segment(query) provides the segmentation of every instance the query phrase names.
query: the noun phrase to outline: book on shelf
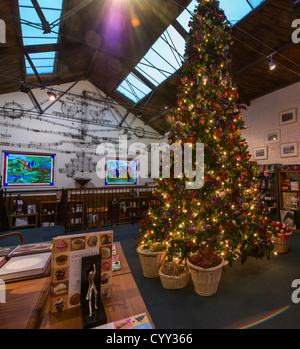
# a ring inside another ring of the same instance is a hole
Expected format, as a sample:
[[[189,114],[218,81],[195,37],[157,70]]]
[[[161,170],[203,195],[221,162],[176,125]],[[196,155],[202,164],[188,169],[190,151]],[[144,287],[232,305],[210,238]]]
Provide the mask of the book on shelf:
[[[116,271],[121,270],[121,265],[120,261],[119,256],[117,253],[116,249],[116,245],[114,244],[113,243],[112,252],[112,271]]]
[[[295,191],[299,190],[299,185],[298,181],[294,180],[292,180],[290,184],[291,185],[290,189],[291,187],[291,190],[295,190]]]
[[[298,208],[298,195],[297,193],[289,192],[284,192],[283,191],[282,196],[283,209],[290,209],[297,210]]]
[[[290,190],[291,186],[291,180],[289,179],[285,179],[282,184],[282,188],[280,189],[285,190]]]

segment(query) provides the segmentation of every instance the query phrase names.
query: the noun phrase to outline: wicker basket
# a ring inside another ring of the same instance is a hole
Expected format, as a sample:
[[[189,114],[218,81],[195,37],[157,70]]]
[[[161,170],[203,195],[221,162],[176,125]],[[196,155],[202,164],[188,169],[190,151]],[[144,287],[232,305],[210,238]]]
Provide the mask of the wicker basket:
[[[187,264],[189,267],[191,272],[191,276],[194,285],[194,289],[196,293],[202,296],[210,296],[216,293],[218,287],[222,272],[222,268],[224,264],[224,260],[222,257],[222,262],[218,266],[211,268],[202,268],[195,265],[191,263],[187,259]]]
[[[274,250],[279,253],[287,253],[289,248],[292,232],[285,234],[285,239],[284,236],[280,236],[275,238],[274,246]]]
[[[148,278],[155,278],[159,276],[158,272],[167,254],[167,251],[154,252],[142,250],[142,246],[139,246],[137,249],[142,267],[143,273],[144,276]]]
[[[164,266],[161,266],[160,270],[159,268],[159,276],[162,284],[165,289],[181,289],[185,287],[186,287],[187,284],[190,276],[190,271],[187,269],[186,273],[184,273],[178,276],[172,276],[165,274],[162,271],[162,267]]]

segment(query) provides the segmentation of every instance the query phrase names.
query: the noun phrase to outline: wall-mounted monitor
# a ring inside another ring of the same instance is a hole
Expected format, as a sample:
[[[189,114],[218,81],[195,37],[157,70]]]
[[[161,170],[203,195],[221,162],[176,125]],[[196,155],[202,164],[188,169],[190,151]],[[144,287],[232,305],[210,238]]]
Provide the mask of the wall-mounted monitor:
[[[24,152],[3,152],[3,161],[2,180],[3,187],[7,187],[48,186],[54,186],[54,178],[55,154],[26,153]]]
[[[105,159],[105,185],[120,185],[124,186],[129,185],[137,185],[137,160],[132,160],[110,159]]]

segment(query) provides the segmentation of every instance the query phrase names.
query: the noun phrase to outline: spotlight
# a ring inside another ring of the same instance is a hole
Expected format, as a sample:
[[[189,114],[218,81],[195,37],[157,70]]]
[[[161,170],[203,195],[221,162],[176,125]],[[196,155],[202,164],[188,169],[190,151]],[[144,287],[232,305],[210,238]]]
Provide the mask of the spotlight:
[[[270,70],[274,70],[276,67],[276,65],[273,61],[273,55],[271,55],[271,60],[269,64],[269,68]]]
[[[56,95],[52,90],[51,88],[51,90],[47,92],[48,96],[50,101],[54,101],[56,99]]]

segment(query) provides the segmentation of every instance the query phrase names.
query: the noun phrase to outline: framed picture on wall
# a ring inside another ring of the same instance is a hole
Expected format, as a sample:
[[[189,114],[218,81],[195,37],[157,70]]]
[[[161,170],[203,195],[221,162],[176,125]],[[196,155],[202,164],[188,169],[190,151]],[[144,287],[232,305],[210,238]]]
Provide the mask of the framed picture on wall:
[[[260,160],[267,159],[268,157],[267,151],[267,147],[258,147],[253,149],[254,154],[253,156],[255,160]]]
[[[280,141],[280,131],[278,128],[277,130],[269,131],[266,133],[266,142],[269,143],[275,143]]]
[[[286,111],[280,112],[279,117],[279,123],[280,125],[284,125],[292,123],[294,123],[297,121],[297,117],[296,113],[297,109],[296,108],[292,108],[292,109]]]
[[[298,156],[298,143],[296,142],[291,143],[281,144],[281,157],[289,157]]]

